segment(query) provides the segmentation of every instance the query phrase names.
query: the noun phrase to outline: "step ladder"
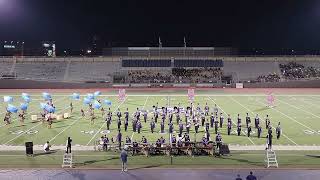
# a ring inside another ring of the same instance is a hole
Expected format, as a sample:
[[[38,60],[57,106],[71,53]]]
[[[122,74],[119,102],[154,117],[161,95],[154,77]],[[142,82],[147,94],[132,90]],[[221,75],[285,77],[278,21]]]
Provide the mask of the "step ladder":
[[[267,164],[266,163],[268,169],[270,167],[274,167],[278,168],[278,164],[276,156],[276,153],[272,150],[266,150],[266,158],[265,160]]]
[[[72,154],[73,153],[65,153],[63,157],[63,161],[62,168],[63,168],[67,167],[72,168],[73,163],[72,159],[73,161]]]

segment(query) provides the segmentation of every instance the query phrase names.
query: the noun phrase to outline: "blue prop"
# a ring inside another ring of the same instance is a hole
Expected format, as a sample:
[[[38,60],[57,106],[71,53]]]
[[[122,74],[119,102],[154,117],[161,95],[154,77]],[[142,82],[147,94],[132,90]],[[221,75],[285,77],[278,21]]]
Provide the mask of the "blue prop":
[[[51,100],[52,98],[50,94],[45,92],[43,93],[42,94],[43,98],[46,100]]]
[[[105,100],[104,103],[109,106],[113,105],[111,104],[113,103],[109,100]]]
[[[55,112],[55,108],[49,105],[48,104],[45,108],[45,110],[49,112],[50,113],[54,113]]]
[[[101,92],[100,91],[96,91],[94,94],[94,97],[100,96],[101,94]]]
[[[87,105],[91,103],[91,99],[88,99],[86,96],[83,101],[84,104]]]
[[[23,103],[20,105],[20,109],[24,111],[26,111],[28,108],[28,104],[27,103]]]
[[[72,95],[72,99],[76,100],[80,100],[80,94],[77,93],[73,93]]]
[[[4,96],[4,102],[11,103],[9,102],[13,102],[13,98],[10,96]]]
[[[22,97],[25,102],[27,103],[31,102],[31,98],[29,97]]]
[[[12,113],[17,113],[18,112],[18,108],[17,108],[14,106],[10,104],[8,104],[7,111],[11,112]]]
[[[94,108],[96,109],[100,109],[101,108],[101,104],[97,101],[95,101],[93,105]]]
[[[90,94],[87,94],[87,98],[91,100],[93,100],[95,98],[93,94],[92,93],[88,93]]]
[[[28,97],[26,98],[30,98],[30,95],[27,93],[22,93],[21,97],[22,95],[22,98]]]
[[[45,109],[47,105],[48,107],[48,104],[44,103],[40,103],[40,107],[41,109]]]

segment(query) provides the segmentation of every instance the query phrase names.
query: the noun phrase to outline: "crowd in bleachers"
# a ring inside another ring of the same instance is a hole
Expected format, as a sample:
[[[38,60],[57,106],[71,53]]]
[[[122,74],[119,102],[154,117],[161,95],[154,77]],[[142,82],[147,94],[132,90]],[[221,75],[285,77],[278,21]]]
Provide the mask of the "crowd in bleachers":
[[[194,68],[190,69],[180,68],[175,68],[173,69],[172,70],[173,77],[174,82],[178,83],[183,82],[191,82],[202,83],[215,81],[221,79],[221,77],[223,74],[223,72],[221,68]]]
[[[280,77],[279,75],[275,73],[270,73],[272,74],[264,75],[260,75],[257,79],[258,82],[278,82],[280,81]]]
[[[131,83],[171,83],[203,83],[216,81],[220,79],[223,73],[222,69],[220,68],[195,68],[191,69],[179,68],[174,68],[171,72],[155,70],[132,70],[128,72],[128,81]]]
[[[308,66],[310,67],[305,67],[304,65],[296,63],[297,62],[290,62],[286,64],[279,64],[281,72],[284,78],[289,79],[298,79],[309,78],[320,77],[320,69],[314,67]]]
[[[128,72],[128,81],[131,83],[166,83],[171,81],[171,74],[167,73],[163,71],[151,70],[132,70]]]

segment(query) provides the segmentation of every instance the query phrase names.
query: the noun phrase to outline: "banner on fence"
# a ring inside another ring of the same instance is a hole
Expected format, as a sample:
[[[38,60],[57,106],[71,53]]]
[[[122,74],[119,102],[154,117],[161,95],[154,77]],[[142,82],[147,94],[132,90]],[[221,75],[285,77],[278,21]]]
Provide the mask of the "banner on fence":
[[[193,101],[192,102],[194,101],[195,91],[194,89],[188,89],[188,95],[189,101]]]
[[[124,89],[119,89],[118,95],[119,101],[124,101],[126,97],[126,90]]]

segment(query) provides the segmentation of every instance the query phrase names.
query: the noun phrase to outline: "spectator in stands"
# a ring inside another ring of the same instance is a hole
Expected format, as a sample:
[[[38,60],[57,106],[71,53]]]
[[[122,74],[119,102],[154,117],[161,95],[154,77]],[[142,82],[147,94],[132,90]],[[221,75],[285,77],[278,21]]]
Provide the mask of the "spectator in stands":
[[[256,176],[254,176],[252,171],[250,171],[250,173],[246,178],[246,180],[257,180]]]

